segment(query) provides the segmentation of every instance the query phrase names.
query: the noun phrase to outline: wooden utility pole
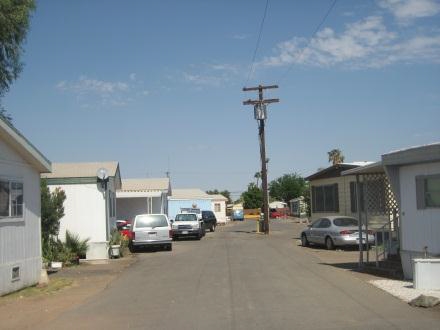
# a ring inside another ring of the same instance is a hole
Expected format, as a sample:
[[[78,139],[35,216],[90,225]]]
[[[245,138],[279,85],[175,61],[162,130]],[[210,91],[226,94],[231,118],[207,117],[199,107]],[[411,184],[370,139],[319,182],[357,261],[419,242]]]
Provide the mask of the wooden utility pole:
[[[250,87],[248,88],[244,87],[242,91],[258,91],[259,95],[259,100],[248,100],[243,102],[243,105],[254,105],[254,114],[255,118],[258,122],[259,126],[259,140],[260,146],[261,168],[262,183],[263,193],[263,205],[262,209],[264,214],[264,233],[269,235],[269,217],[268,194],[267,169],[267,162],[265,146],[265,121],[267,117],[266,104],[275,103],[279,102],[279,99],[263,99],[263,90],[268,89],[273,89],[279,87],[276,85],[264,86],[260,85],[257,87]]]

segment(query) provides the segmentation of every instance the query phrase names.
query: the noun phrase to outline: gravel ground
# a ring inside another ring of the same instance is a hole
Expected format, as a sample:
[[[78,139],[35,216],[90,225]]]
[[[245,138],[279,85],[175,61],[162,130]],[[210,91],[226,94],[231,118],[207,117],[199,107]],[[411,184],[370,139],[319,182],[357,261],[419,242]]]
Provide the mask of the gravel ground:
[[[409,281],[391,280],[372,280],[368,282],[379,288],[404,301],[408,302],[412,300],[422,294],[439,298],[440,299],[440,290],[421,290],[413,288],[413,283]]]

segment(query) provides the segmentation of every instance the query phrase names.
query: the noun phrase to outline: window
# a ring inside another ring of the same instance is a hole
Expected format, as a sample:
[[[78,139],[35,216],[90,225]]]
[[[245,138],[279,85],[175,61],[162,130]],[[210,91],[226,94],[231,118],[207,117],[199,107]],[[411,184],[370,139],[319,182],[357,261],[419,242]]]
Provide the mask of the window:
[[[162,215],[152,215],[148,214],[148,215],[137,216],[135,219],[135,228],[148,228],[163,227],[167,227],[168,225],[167,219],[166,216]]]
[[[417,209],[436,208],[440,208],[440,174],[435,175],[419,176],[416,177],[416,191],[417,205]]]
[[[0,179],[0,217],[23,217],[23,184],[22,182],[6,180],[7,179]]]
[[[350,182],[350,196],[351,212],[354,213],[358,212],[357,207],[357,195],[356,182]],[[359,182],[360,192],[360,199],[361,211],[364,211],[364,184],[361,182]]]
[[[215,203],[214,206],[214,211],[216,212],[220,212],[221,210],[221,204],[219,203]]]
[[[331,184],[333,185],[312,186],[312,203],[313,209],[312,207],[313,212],[339,212],[338,184]]]
[[[319,224],[318,228],[328,228],[332,225],[331,224],[330,220],[324,218],[324,220],[323,218]]]

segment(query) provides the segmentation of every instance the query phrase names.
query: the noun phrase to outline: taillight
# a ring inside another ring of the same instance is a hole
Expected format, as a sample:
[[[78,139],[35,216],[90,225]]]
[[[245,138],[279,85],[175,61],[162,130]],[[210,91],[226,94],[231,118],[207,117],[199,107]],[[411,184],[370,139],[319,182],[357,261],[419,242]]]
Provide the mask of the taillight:
[[[172,238],[173,234],[172,236],[172,233],[173,232],[171,228],[169,231],[169,238]]]
[[[354,231],[350,230],[342,230],[344,231],[340,231],[340,235],[348,235],[353,234]]]
[[[131,239],[134,240],[135,240],[135,232],[132,232],[131,235]]]

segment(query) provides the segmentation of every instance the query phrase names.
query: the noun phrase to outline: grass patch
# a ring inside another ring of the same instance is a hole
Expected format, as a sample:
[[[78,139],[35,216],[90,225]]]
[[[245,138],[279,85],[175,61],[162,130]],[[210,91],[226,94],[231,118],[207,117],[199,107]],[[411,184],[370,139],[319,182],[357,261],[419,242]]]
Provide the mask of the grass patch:
[[[12,298],[12,299],[16,298],[33,297],[41,295],[48,295],[58,291],[71,285],[72,285],[73,281],[72,279],[62,278],[52,278],[47,286],[43,287],[33,286],[21,289],[21,290],[14,292],[3,297],[8,298]]]

